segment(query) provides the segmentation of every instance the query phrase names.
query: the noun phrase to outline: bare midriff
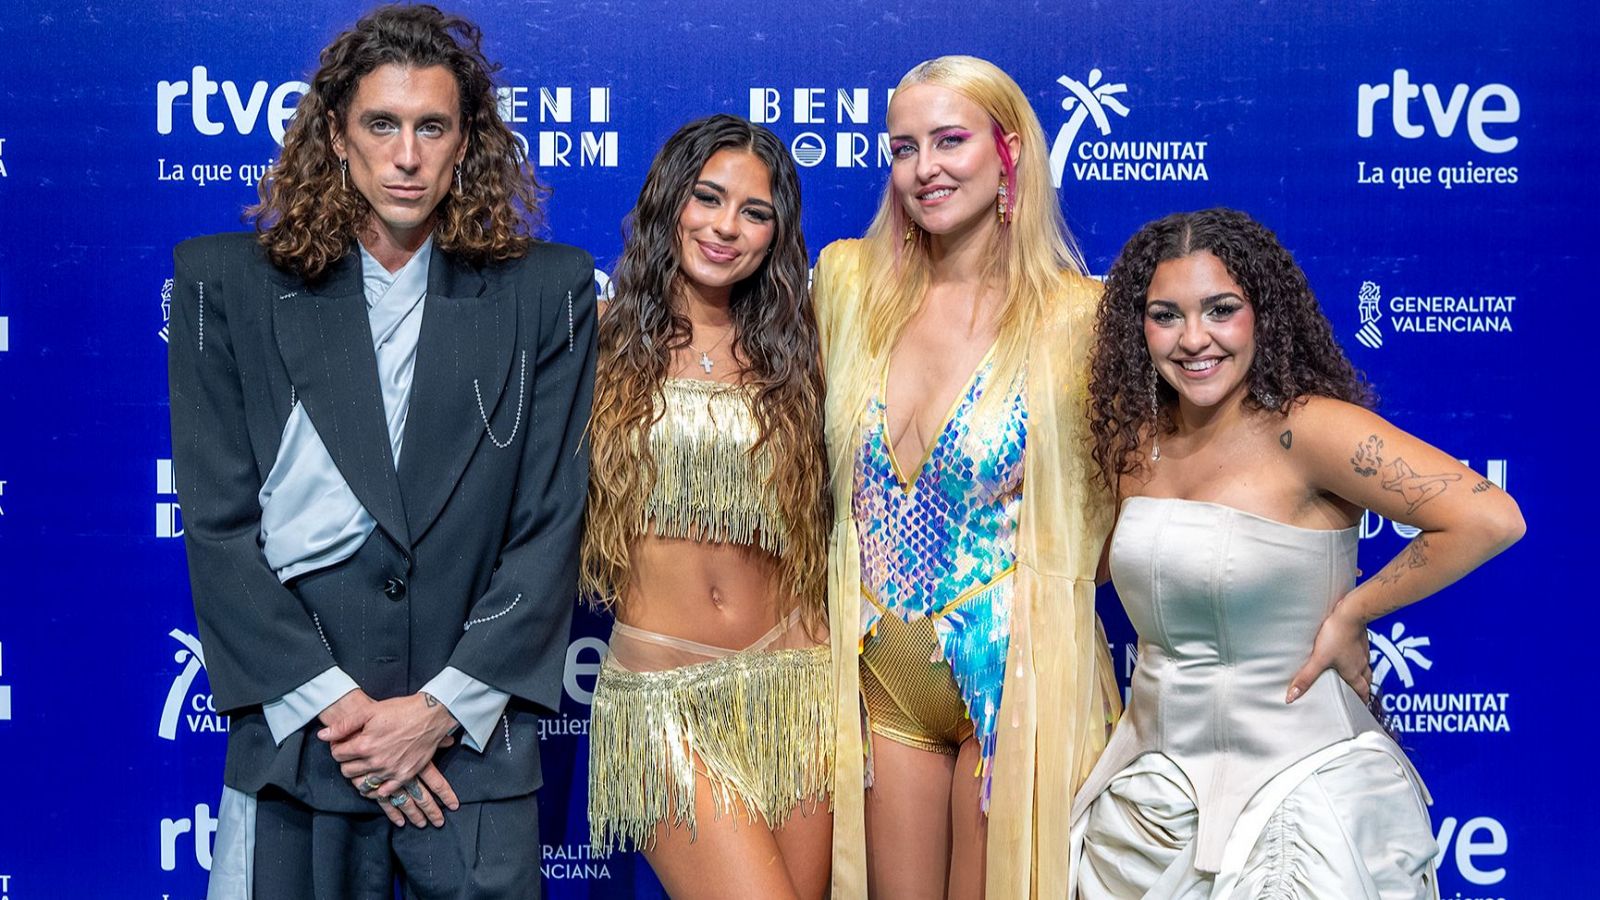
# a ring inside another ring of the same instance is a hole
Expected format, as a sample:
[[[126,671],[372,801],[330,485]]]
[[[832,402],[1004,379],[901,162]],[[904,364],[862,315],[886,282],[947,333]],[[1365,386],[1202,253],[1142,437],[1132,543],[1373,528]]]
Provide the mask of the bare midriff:
[[[632,559],[633,576],[619,609],[618,620],[630,626],[668,636],[734,650],[750,646],[778,624],[781,609],[793,608],[779,586],[778,558],[754,546],[734,543],[714,543],[646,535],[634,539]]]

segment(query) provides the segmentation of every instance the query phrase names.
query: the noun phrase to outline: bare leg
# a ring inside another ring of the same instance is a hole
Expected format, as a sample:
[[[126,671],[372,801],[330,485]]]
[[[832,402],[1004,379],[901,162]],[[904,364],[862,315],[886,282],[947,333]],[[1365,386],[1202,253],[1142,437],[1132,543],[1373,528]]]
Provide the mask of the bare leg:
[[[886,900],[943,900],[950,860],[950,788],[955,760],[950,756],[913,748],[872,734],[874,774],[873,787],[866,792],[865,815],[869,896]]]
[[[655,846],[642,852],[673,900],[746,900],[759,897],[775,900],[797,900],[797,894],[774,836],[760,816],[752,822],[741,804],[718,818],[710,782],[697,771],[695,802],[697,837],[692,841],[688,828],[658,825]]]
[[[781,855],[790,880],[800,900],[822,900],[827,894],[830,884],[832,853],[832,833],[833,815],[824,801],[814,806],[806,804],[799,805],[781,828],[772,833]]]
[[[952,837],[952,846],[948,892],[948,900],[983,900],[985,889],[987,832],[987,817],[981,806],[982,778],[976,776],[981,759],[981,751],[976,739],[970,738],[962,743],[955,763],[949,812]]]

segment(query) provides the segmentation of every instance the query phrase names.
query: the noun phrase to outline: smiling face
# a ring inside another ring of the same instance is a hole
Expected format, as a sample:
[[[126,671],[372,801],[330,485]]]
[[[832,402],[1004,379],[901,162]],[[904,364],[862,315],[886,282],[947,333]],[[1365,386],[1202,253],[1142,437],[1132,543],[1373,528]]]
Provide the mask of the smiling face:
[[[702,168],[679,215],[677,231],[681,274],[685,287],[706,297],[726,300],[733,286],[753,274],[763,261],[776,235],[776,215],[768,169],[753,153],[738,149],[723,149],[712,155]]]
[[[1206,410],[1228,402],[1241,402],[1248,390],[1249,372],[1255,353],[1255,310],[1219,259],[1206,250],[1161,263],[1156,268],[1147,291],[1144,312],[1144,332],[1146,344],[1157,372],[1179,395],[1180,402]]]
[[[425,239],[433,224],[433,214],[452,185],[454,168],[465,156],[466,142],[460,119],[460,100],[456,80],[444,66],[410,68],[390,63],[373,70],[359,81],[343,123],[335,123],[333,144],[336,153],[348,161],[348,181],[373,207],[367,235],[380,245],[414,249]]]
[[[994,122],[976,103],[955,91],[930,84],[916,84],[896,92],[887,115],[892,157],[891,184],[898,200],[915,225],[935,236],[956,237],[997,227],[996,202],[1004,171],[994,135]],[[1004,137],[1013,160],[1016,156],[1021,140],[1014,134]]]

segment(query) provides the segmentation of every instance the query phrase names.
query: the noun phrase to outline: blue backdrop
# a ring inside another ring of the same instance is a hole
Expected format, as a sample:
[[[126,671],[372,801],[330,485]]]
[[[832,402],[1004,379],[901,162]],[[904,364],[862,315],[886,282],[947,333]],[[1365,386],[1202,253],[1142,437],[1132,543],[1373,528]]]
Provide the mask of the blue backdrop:
[[[967,2],[923,4],[461,0],[453,5],[483,25],[490,55],[504,61],[502,105],[550,185],[550,236],[589,249],[609,271],[620,249],[619,229],[655,149],[682,121],[719,110],[769,123],[802,163],[810,249],[863,230],[888,171],[881,137],[888,91],[911,64],[947,52],[981,54],[1011,72],[1032,99],[1050,138],[1068,219],[1098,273],[1139,225],[1166,212],[1221,204],[1245,208],[1274,228],[1303,264],[1351,357],[1377,382],[1386,416],[1469,463],[1518,497],[1531,528],[1522,544],[1439,596],[1373,625],[1374,666],[1396,729],[1433,790],[1445,898],[1577,896],[1588,880],[1598,792],[1584,772],[1586,715],[1560,711],[1586,697],[1583,669],[1600,618],[1570,586],[1585,546],[1580,517],[1597,499],[1588,478],[1565,471],[1585,456],[1594,433],[1581,394],[1589,335],[1581,331],[1599,195],[1591,143],[1600,131],[1595,15],[1575,0],[1536,3]],[[0,900],[91,897],[200,898],[210,860],[227,720],[214,712],[189,600],[167,422],[164,340],[173,243],[196,234],[237,228],[320,48],[366,6],[352,2],[126,0],[119,3],[13,1],[0,13],[0,400]],[[567,664],[564,716],[546,723],[542,851],[552,897],[661,895],[638,858],[588,859],[581,792],[587,708],[606,625],[581,615]],[[1372,572],[1409,538],[1403,527],[1369,516],[1361,563]],[[1101,599],[1124,682],[1131,664],[1131,634],[1110,592]]]

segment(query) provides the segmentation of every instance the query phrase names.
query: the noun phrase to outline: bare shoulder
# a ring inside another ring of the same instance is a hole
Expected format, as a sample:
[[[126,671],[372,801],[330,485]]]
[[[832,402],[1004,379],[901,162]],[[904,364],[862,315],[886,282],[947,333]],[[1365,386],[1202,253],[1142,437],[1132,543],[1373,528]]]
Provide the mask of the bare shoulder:
[[[1277,439],[1282,449],[1307,454],[1331,451],[1348,453],[1351,441],[1381,428],[1393,428],[1382,417],[1359,405],[1328,397],[1311,397],[1292,405],[1288,414],[1282,419]]]

